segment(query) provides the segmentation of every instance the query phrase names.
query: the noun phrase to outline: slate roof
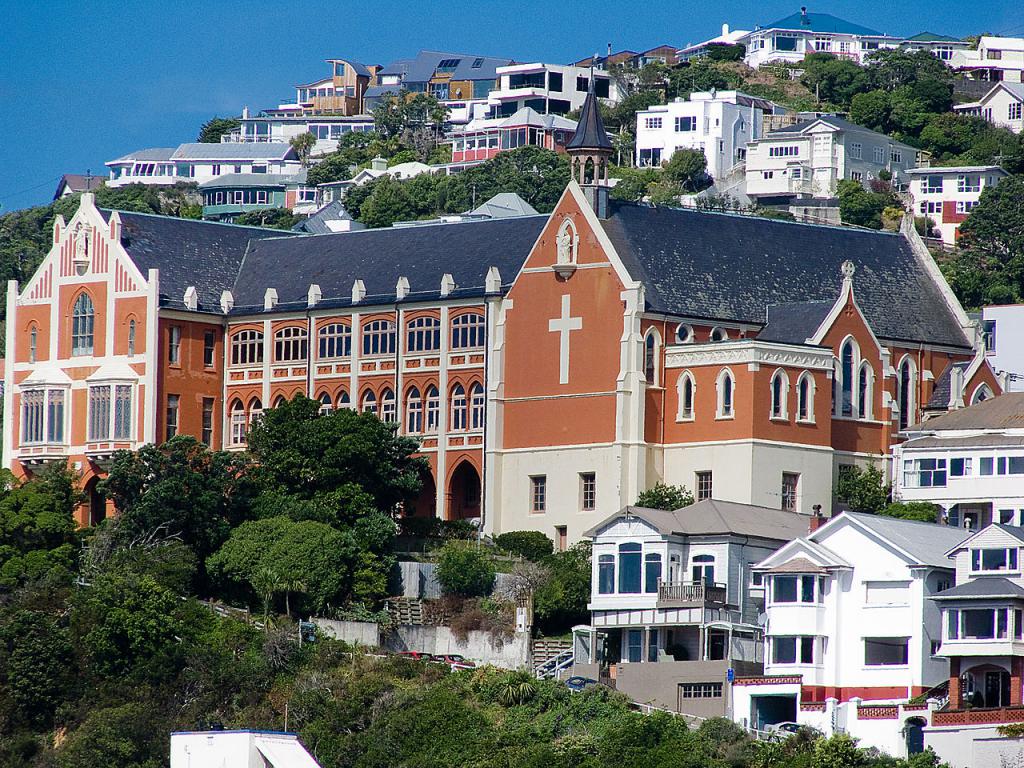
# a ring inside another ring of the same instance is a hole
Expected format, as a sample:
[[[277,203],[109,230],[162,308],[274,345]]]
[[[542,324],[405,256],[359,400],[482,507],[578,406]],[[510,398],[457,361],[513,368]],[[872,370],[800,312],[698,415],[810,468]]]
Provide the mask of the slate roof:
[[[925,408],[938,408],[944,410],[948,409],[951,395],[951,371],[955,368],[959,370],[963,373],[970,367],[972,361],[949,363],[936,380],[932,393]]]
[[[797,12],[774,22],[770,24],[763,25],[763,29],[798,30],[822,33],[832,33],[871,36],[878,37],[888,37],[885,34],[873,29],[849,22],[830,14],[822,13],[803,13]]]
[[[920,424],[912,426],[908,431],[939,432],[949,430],[979,430],[1024,429],[1024,392],[1007,392],[972,405],[931,418]]]
[[[767,312],[767,324],[756,337],[760,340],[791,344],[804,344],[819,328],[838,298],[838,290],[835,299],[828,301],[797,302],[788,304],[770,305]]]
[[[591,87],[582,107],[574,136],[566,145],[566,150],[582,150],[595,149],[611,151],[613,148],[604,126],[600,113],[598,101]]]
[[[1024,599],[1024,588],[1003,577],[995,577],[988,576],[973,579],[933,595],[931,599],[936,600],[1002,598],[1008,597]]]
[[[823,115],[774,130],[757,140],[769,139],[778,135],[802,134],[809,128],[817,123],[822,122],[827,124],[838,130],[848,133],[864,135],[868,134],[904,146],[910,146],[886,135],[869,129],[834,115]]]
[[[292,230],[309,234],[328,234],[333,232],[325,222],[339,220],[352,220],[352,216],[347,210],[341,200],[334,200],[321,208],[313,214],[296,225]]]
[[[181,144],[173,153],[170,159],[260,160],[258,159],[283,159],[290,156],[295,157],[294,151],[288,143],[269,143],[233,142],[211,143],[192,142]]]
[[[129,153],[107,163],[108,164],[135,161],[166,161],[171,159],[176,149],[174,148],[148,148]]]
[[[876,335],[885,339],[941,344],[967,349],[971,346],[932,277],[904,237],[889,233],[780,221],[760,217],[612,202],[610,217],[601,223],[630,274],[645,284],[648,310],[670,315],[762,325],[769,304],[835,301],[842,279],[841,264],[850,259],[856,267],[853,284],[855,298]]]
[[[843,514],[856,520],[901,549],[922,565],[951,569],[953,566],[946,554],[966,538],[963,529],[957,527],[902,519],[881,515],[847,512]]]
[[[195,286],[199,294],[199,311],[220,313],[220,292],[231,288],[248,247],[260,238],[280,238],[293,234],[283,231],[130,212],[118,211],[122,226],[121,241],[128,254],[144,276],[151,269],[160,269],[160,305],[172,308],[184,308],[183,295],[188,286]],[[109,221],[111,210],[100,209],[104,219]]]
[[[592,537],[602,528],[621,516],[630,515],[640,518],[653,526],[663,535],[710,535],[733,534],[758,537],[780,541],[792,541],[807,533],[809,520],[807,516],[771,508],[718,500],[707,499],[677,510],[668,511],[629,506],[585,532],[584,536]]]
[[[353,281],[362,279],[367,292],[365,303],[375,299],[393,301],[398,278],[407,277],[413,292],[407,300],[437,298],[444,273],[451,273],[462,296],[482,296],[488,267],[496,266],[505,285],[512,283],[549,217],[544,215],[410,227],[371,229],[290,240],[266,239],[253,242],[234,284],[235,313],[262,312],[265,290],[272,287],[278,292],[278,312],[290,304],[305,308],[309,284],[319,284],[325,306],[349,306]]]

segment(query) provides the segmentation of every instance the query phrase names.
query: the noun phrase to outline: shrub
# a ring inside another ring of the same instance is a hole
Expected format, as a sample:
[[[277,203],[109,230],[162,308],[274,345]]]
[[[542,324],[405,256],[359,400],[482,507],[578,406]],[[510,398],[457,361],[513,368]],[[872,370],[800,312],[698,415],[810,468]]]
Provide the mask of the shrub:
[[[489,555],[476,549],[459,546],[449,543],[442,548],[437,565],[437,579],[444,593],[464,597],[477,597],[489,594],[494,584],[496,573],[494,563]]]
[[[641,507],[671,511],[694,504],[694,497],[688,489],[680,485],[668,485],[659,482],[654,486],[640,494],[635,505]]]
[[[553,541],[540,531],[512,531],[495,536],[494,542],[497,547],[511,554],[536,562],[553,553]]]

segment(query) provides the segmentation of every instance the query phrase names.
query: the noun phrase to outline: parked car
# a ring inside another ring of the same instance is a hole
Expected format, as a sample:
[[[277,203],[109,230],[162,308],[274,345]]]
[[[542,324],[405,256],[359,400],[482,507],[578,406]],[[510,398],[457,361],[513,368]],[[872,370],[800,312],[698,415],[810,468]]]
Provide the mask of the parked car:
[[[571,690],[575,692],[579,692],[590,686],[598,684],[598,681],[593,679],[582,676],[573,676],[566,679],[565,682],[566,686]]]
[[[802,726],[795,722],[789,721],[772,724],[767,724],[764,730],[777,736],[782,739],[788,738],[799,731]]]
[[[433,655],[418,651],[405,651],[396,654],[401,657],[408,658],[419,661],[425,661],[430,662],[438,659]]]
[[[458,654],[445,654],[434,657],[438,662],[449,664],[453,670],[466,669],[471,669],[476,667],[475,663]]]

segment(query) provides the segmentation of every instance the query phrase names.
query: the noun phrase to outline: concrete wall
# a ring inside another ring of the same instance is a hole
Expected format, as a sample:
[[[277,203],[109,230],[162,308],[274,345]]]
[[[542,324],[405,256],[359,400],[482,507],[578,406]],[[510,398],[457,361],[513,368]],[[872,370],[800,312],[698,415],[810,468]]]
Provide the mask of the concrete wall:
[[[1017,739],[1010,739],[1000,736],[996,726],[975,726],[943,727],[939,728],[925,727],[925,745],[935,750],[940,759],[954,768],[995,768],[1001,765],[1017,765],[1024,761],[1024,741]]]
[[[488,632],[476,631],[469,632],[465,643],[460,643],[450,628],[441,626],[400,625],[384,637],[383,648],[392,652],[417,651],[433,654],[458,654],[480,665],[486,664],[509,669],[529,669],[531,665],[529,635],[525,633],[516,634],[503,642],[496,642]]]
[[[357,643],[364,646],[376,647],[380,646],[380,637],[379,626],[373,622],[340,621],[316,618],[312,620],[320,630],[332,638],[351,643]]]

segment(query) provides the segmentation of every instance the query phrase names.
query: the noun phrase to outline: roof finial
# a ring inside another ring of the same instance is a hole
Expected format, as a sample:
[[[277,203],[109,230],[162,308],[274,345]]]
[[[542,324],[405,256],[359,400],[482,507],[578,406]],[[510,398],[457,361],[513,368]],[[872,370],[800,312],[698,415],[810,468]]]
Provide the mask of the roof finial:
[[[851,281],[856,270],[855,264],[849,260],[845,260],[841,266],[841,272],[845,281]]]

